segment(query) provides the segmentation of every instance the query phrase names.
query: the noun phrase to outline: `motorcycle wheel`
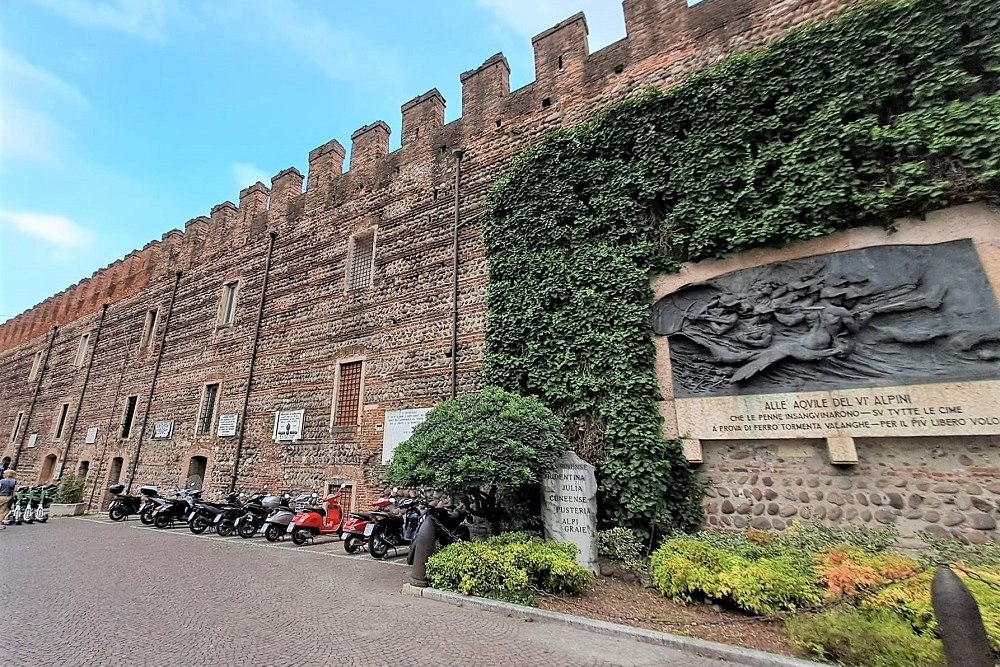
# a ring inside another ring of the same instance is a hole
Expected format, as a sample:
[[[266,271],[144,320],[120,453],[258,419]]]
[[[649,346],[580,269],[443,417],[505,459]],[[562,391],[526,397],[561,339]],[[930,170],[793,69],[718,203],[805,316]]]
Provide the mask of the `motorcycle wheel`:
[[[350,554],[358,553],[364,546],[364,539],[351,533],[344,541],[344,547],[346,552]]]
[[[376,532],[372,534],[369,540],[369,552],[374,559],[382,559],[387,555],[390,545],[381,532],[376,531]]]
[[[270,524],[267,528],[265,532],[265,538],[270,542],[277,542],[281,537],[283,531],[283,527],[279,525],[275,524]]]
[[[221,520],[216,527],[217,534],[223,537],[227,537],[233,534],[235,530],[235,526],[233,522],[229,520]]]
[[[154,516],[154,526],[158,528],[165,528],[169,526],[171,522],[171,519],[169,515],[165,513],[161,513]]]
[[[39,519],[39,522],[44,524],[45,523],[47,522],[47,518],[49,517],[46,517]]]
[[[291,535],[293,543],[298,546],[302,546],[308,541],[311,536],[311,534],[309,530],[305,528],[295,528]]]
[[[140,521],[145,525],[152,525],[154,521],[154,516],[151,510],[146,510],[140,514]]]
[[[238,535],[242,538],[247,539],[254,537],[260,527],[251,521],[244,521],[239,526],[237,530]]]
[[[203,517],[197,514],[189,523],[189,528],[192,533],[196,534],[200,534],[205,532],[209,525]]]
[[[120,506],[114,506],[109,511],[109,518],[114,521],[125,521],[127,514],[125,509]]]

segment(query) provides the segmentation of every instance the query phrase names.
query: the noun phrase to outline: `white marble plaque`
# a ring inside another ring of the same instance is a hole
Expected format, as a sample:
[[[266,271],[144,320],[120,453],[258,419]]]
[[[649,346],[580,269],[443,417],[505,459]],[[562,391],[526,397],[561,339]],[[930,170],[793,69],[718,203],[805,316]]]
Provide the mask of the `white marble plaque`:
[[[96,442],[98,430],[98,427],[89,427],[86,433],[85,444],[92,444]]]
[[[304,417],[304,410],[295,410],[293,411],[280,411],[276,412],[273,432],[273,440],[277,442],[294,442],[300,440],[302,436]]]
[[[235,436],[237,432],[238,415],[234,414],[222,414],[219,419],[217,435],[221,437],[228,437]]]
[[[172,420],[161,420],[154,422],[153,431],[153,439],[167,439],[171,438],[174,421]]]
[[[942,383],[861,389],[696,398],[680,398],[675,401],[678,429],[684,438],[703,439],[773,439],[806,438],[986,435],[1000,434],[1000,381],[982,381],[976,382]]]
[[[37,442],[38,434],[36,433],[30,435],[27,443],[25,447],[31,448],[35,447]]]
[[[577,563],[593,572],[598,573],[596,536],[597,528],[597,486],[593,466],[580,458],[573,452],[567,452],[560,459],[555,469],[549,472],[542,480],[542,516],[546,537],[560,543],[572,543],[578,548]]]
[[[382,462],[387,463],[391,460],[396,447],[407,440],[411,435],[416,426],[423,422],[432,408],[417,408],[386,411],[383,432],[383,443]]]

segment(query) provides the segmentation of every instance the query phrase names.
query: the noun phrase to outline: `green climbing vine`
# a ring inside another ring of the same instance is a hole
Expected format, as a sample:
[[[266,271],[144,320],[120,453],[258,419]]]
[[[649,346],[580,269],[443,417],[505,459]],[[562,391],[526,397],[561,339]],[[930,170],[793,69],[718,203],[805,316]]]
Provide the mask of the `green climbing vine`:
[[[486,381],[540,398],[565,420],[567,434],[578,451],[600,466],[604,520],[656,534],[699,524],[700,489],[676,442],[661,438],[651,328],[651,273],[759,246],[777,246],[859,225],[890,225],[892,220],[952,204],[1000,198],[1000,0],[907,0],[864,5],[830,22],[802,29],[758,52],[730,59],[665,92],[654,91],[607,109],[586,125],[557,133],[516,160],[493,187],[484,234],[489,263]]]

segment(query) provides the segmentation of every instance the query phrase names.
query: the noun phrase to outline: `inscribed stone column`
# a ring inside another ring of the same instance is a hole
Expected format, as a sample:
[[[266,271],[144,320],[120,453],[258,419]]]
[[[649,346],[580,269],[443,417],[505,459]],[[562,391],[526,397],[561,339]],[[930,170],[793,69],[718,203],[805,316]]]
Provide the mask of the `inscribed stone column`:
[[[593,466],[580,458],[573,452],[567,452],[559,460],[555,468],[542,479],[542,516],[546,537],[557,542],[574,544],[578,548],[577,562],[594,573],[598,573],[596,536],[597,506],[596,498],[597,486]]]

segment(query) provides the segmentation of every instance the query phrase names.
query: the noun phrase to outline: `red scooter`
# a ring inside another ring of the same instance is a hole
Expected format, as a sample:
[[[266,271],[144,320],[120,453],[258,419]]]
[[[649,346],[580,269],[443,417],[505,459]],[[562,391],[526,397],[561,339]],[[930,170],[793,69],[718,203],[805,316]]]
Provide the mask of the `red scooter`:
[[[295,515],[289,524],[287,530],[291,535],[294,544],[300,546],[318,535],[331,535],[340,533],[343,516],[343,511],[340,505],[340,496],[346,485],[342,485],[336,492],[331,491],[322,501],[322,506],[306,508]]]
[[[344,547],[347,552],[352,554],[361,550],[368,541],[365,528],[372,522],[372,514],[360,513],[350,513],[343,523],[341,534],[344,543]],[[393,501],[388,498],[379,498],[374,504],[374,511],[384,511]]]

